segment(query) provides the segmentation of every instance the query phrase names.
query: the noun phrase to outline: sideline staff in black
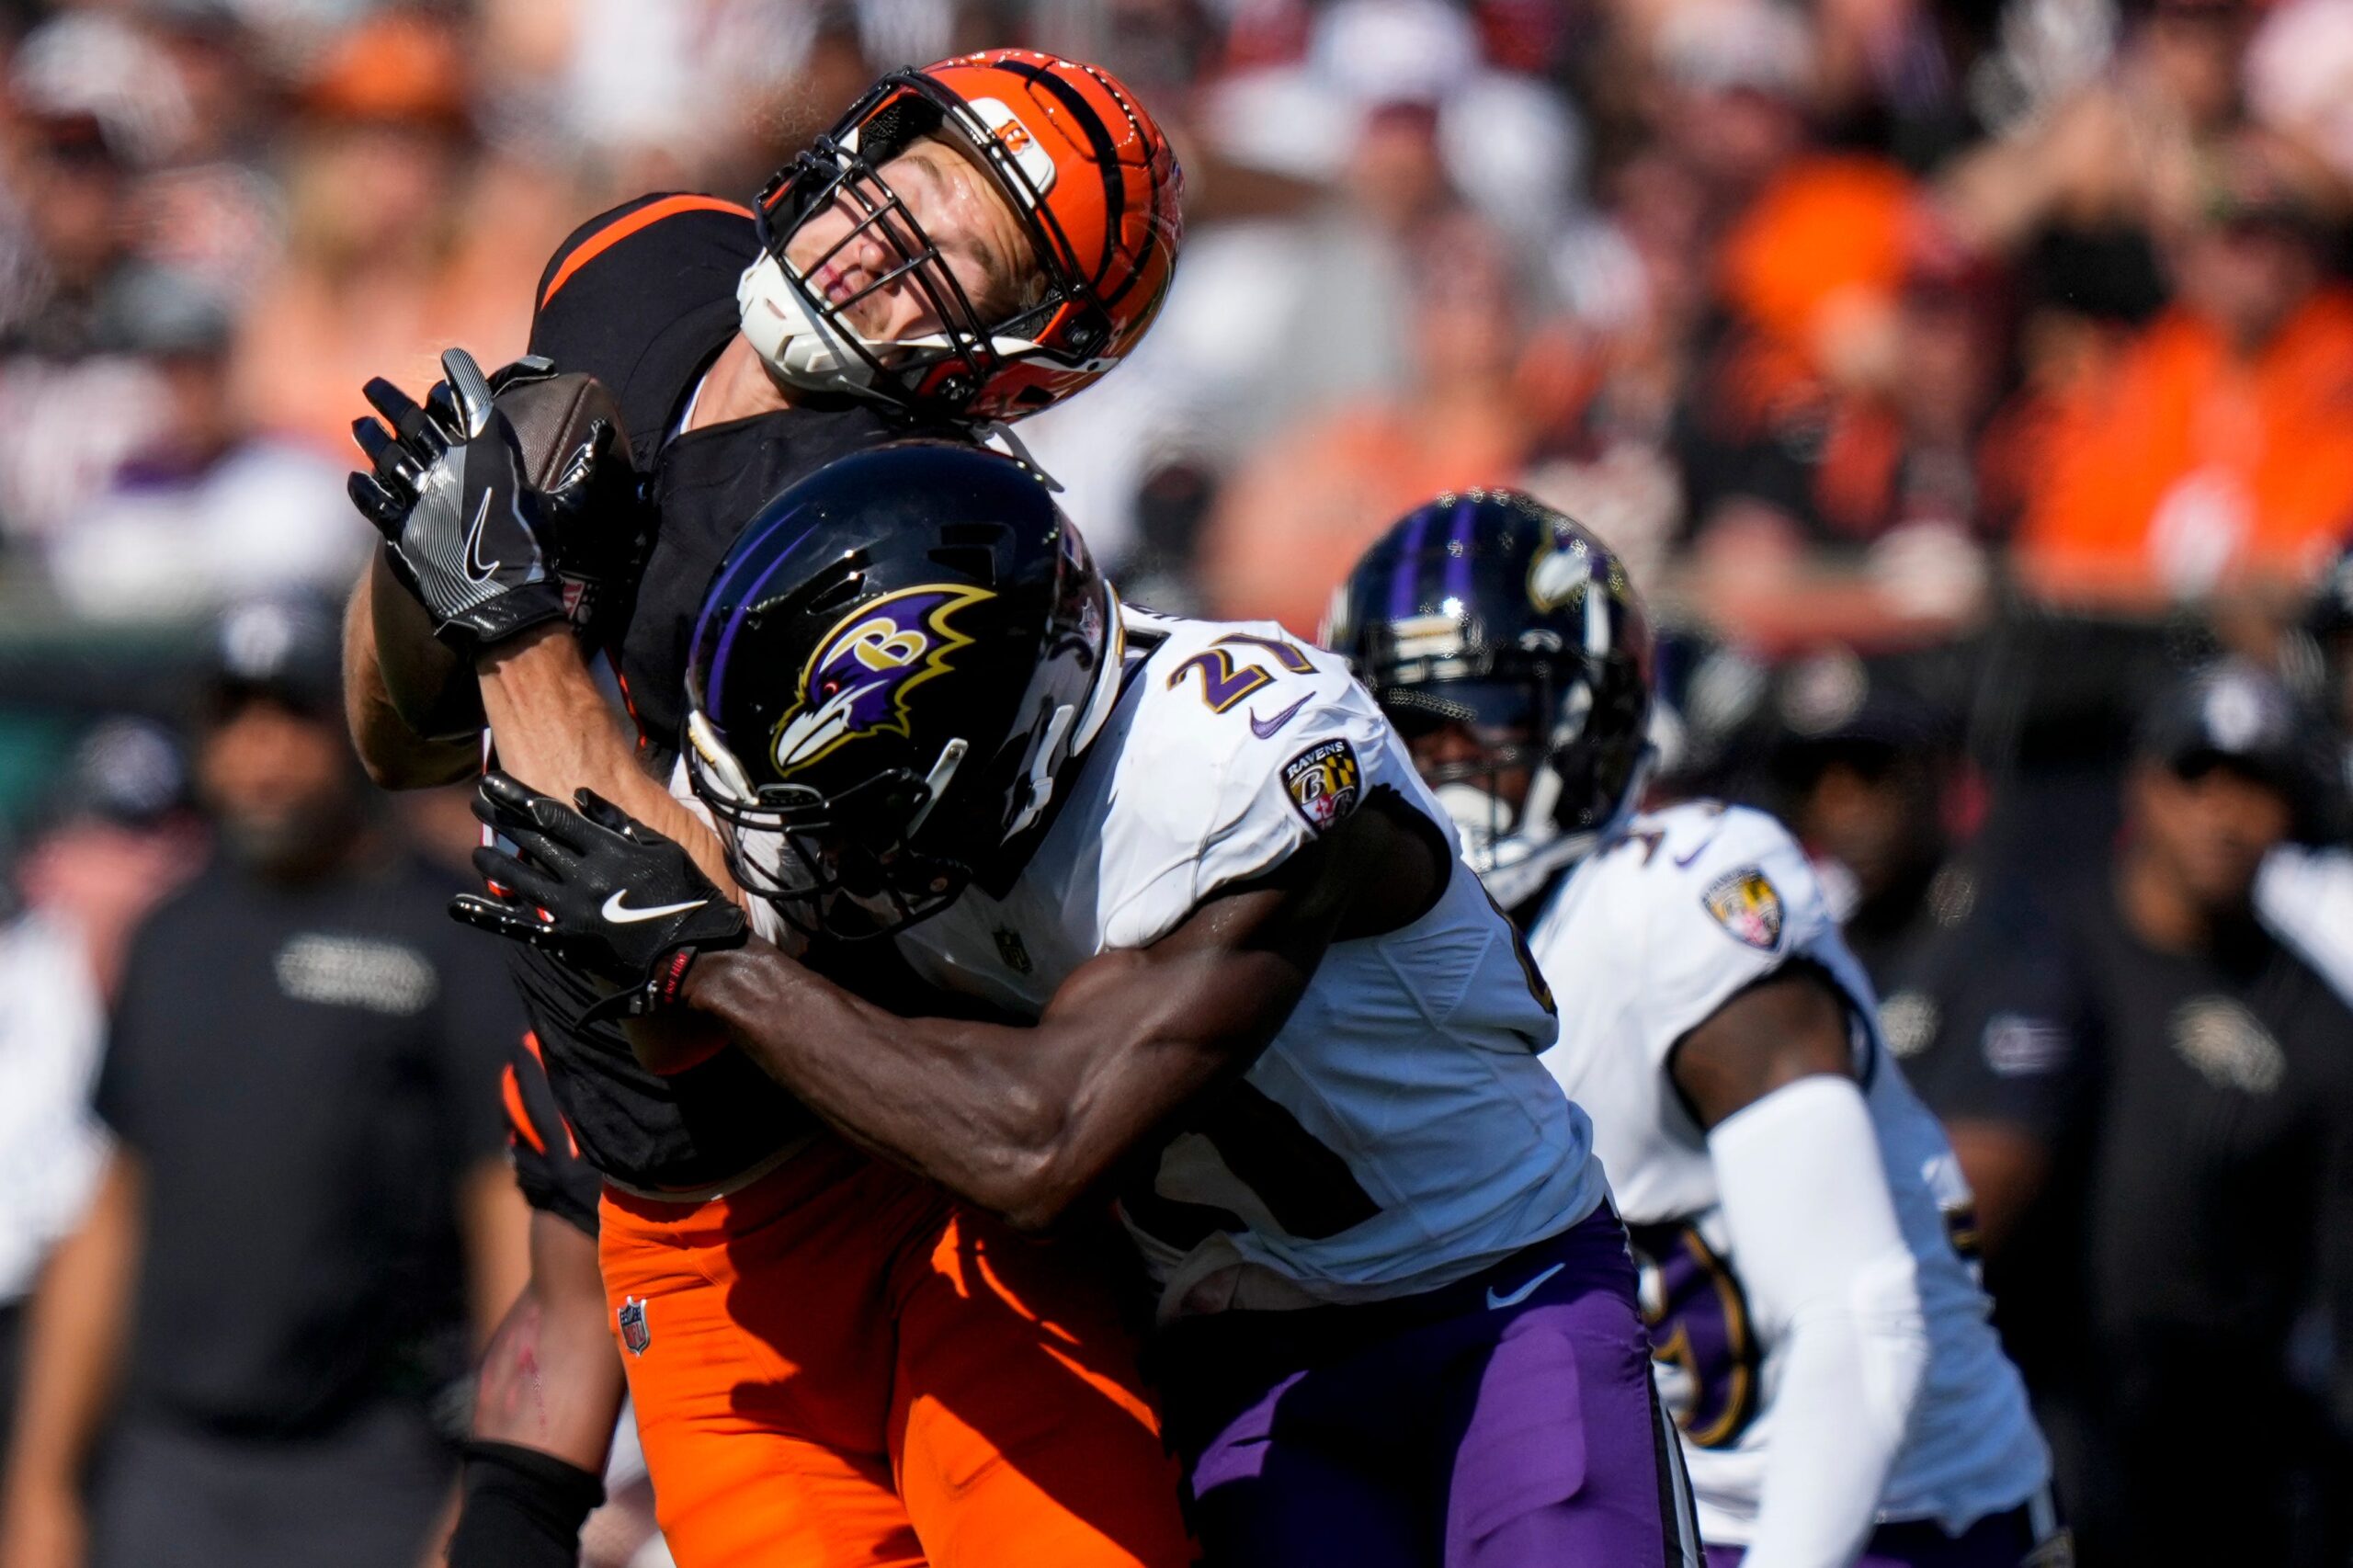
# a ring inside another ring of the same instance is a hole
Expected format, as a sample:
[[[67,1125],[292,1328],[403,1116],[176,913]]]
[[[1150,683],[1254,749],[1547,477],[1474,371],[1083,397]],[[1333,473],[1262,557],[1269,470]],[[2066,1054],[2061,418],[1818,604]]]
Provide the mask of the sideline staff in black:
[[[2017,876],[1956,829],[1964,770],[1954,723],[1923,695],[1843,649],[1798,664],[1782,679],[1779,710],[1787,729],[1773,752],[1773,774],[1785,793],[1787,817],[1813,855],[1828,858],[1824,885],[1849,890],[1841,932],[1878,992],[1881,1032],[1909,1082],[1941,1119],[1975,1200],[1975,1232],[1999,1300],[1997,1258],[2018,1237],[2017,1225],[2051,1173],[2051,1153],[2075,1107],[2074,1039],[2057,1015],[2067,991],[2053,938]],[[2008,1348],[2031,1381],[2033,1368],[2014,1338]]]
[[[456,1458],[428,1409],[466,1370],[469,1320],[494,1322],[522,1278],[522,1213],[503,1160],[496,1078],[520,1021],[496,951],[444,917],[445,881],[403,856],[372,817],[341,722],[335,624],[323,607],[255,606],[227,619],[197,769],[220,839],[214,861],[151,917],[133,943],[101,1072],[97,1108],[117,1141],[92,1213],[59,1253],[36,1296],[18,1449],[6,1503],[9,1561],[98,1568],[415,1568],[447,1510]]]
[[[2312,1541],[2297,1501],[2341,1497],[2353,1389],[2353,1015],[2321,978],[2263,930],[2250,907],[2256,874],[2266,854],[2289,835],[2302,793],[2302,724],[2286,691],[2258,669],[2227,665],[2202,672],[2165,696],[2144,719],[2125,787],[2125,832],[2111,879],[2066,922],[2083,1043],[2093,1075],[2080,1164],[2080,1281],[2045,1280],[2040,1301],[2006,1300],[2002,1310],[2074,1318],[2084,1347],[2074,1387],[2039,1391],[2075,1409],[2083,1425],[2051,1424],[2086,1562],[2332,1563],[2344,1557]],[[2301,1312],[2315,1303],[2325,1311],[2333,1361],[2321,1387],[2301,1386],[2290,1371],[2290,1340]]]

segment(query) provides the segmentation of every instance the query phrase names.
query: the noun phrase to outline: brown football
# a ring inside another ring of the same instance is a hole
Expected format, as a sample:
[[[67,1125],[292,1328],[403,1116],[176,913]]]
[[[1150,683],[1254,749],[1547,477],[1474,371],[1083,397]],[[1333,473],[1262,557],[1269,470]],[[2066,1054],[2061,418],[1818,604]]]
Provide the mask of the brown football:
[[[557,466],[585,437],[591,426],[600,419],[613,428],[618,445],[626,450],[628,435],[618,402],[601,381],[584,372],[568,372],[507,388],[495,397],[495,405],[513,424],[526,463],[526,474],[534,488],[550,489],[558,478]]]
[[[371,576],[371,607],[376,621],[380,665],[393,709],[416,733],[434,738],[472,738],[484,724],[478,686],[471,666],[454,651],[432,637],[428,613],[392,577],[379,551]],[[599,380],[584,372],[567,372],[507,387],[495,396],[495,404],[514,426],[529,482],[536,488],[551,488],[561,476],[561,466],[600,418],[613,426],[617,446],[626,450],[627,434],[617,400]]]

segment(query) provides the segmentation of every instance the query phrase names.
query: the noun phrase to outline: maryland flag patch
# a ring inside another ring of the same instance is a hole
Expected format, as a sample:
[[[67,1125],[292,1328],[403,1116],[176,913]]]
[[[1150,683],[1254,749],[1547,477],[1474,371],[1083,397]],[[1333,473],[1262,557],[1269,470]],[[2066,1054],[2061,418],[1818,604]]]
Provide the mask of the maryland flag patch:
[[[1736,938],[1752,947],[1771,952],[1777,946],[1784,926],[1783,905],[1776,889],[1762,871],[1754,866],[1731,871],[1709,885],[1702,901],[1709,914]]]
[[[1311,828],[1319,834],[1328,829],[1356,808],[1361,793],[1361,768],[1351,744],[1342,737],[1321,742],[1293,757],[1283,768],[1282,779],[1295,807]]]

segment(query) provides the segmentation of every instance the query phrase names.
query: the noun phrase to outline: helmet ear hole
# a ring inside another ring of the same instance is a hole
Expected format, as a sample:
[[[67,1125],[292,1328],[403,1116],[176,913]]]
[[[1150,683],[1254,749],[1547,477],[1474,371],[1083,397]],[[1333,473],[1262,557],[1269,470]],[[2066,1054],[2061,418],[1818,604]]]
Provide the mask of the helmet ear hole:
[[[927,552],[930,559],[940,565],[983,585],[993,585],[995,580],[995,556],[992,551],[981,545],[949,545],[934,548]]]

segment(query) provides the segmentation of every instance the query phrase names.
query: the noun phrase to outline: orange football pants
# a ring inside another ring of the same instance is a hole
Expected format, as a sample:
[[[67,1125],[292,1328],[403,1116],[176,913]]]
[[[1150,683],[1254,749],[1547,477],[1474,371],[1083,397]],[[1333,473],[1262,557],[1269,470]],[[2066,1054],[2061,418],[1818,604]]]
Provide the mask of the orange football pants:
[[[698,1203],[663,1202],[606,1188],[601,1213],[601,1265],[615,1327],[625,1309],[642,1327],[620,1337],[661,1526],[681,1568],[1175,1568],[1194,1559],[1178,1511],[1179,1468],[1167,1453],[1102,1260],[1076,1244],[1037,1244],[961,1206],[928,1184],[828,1140],[734,1193]]]

